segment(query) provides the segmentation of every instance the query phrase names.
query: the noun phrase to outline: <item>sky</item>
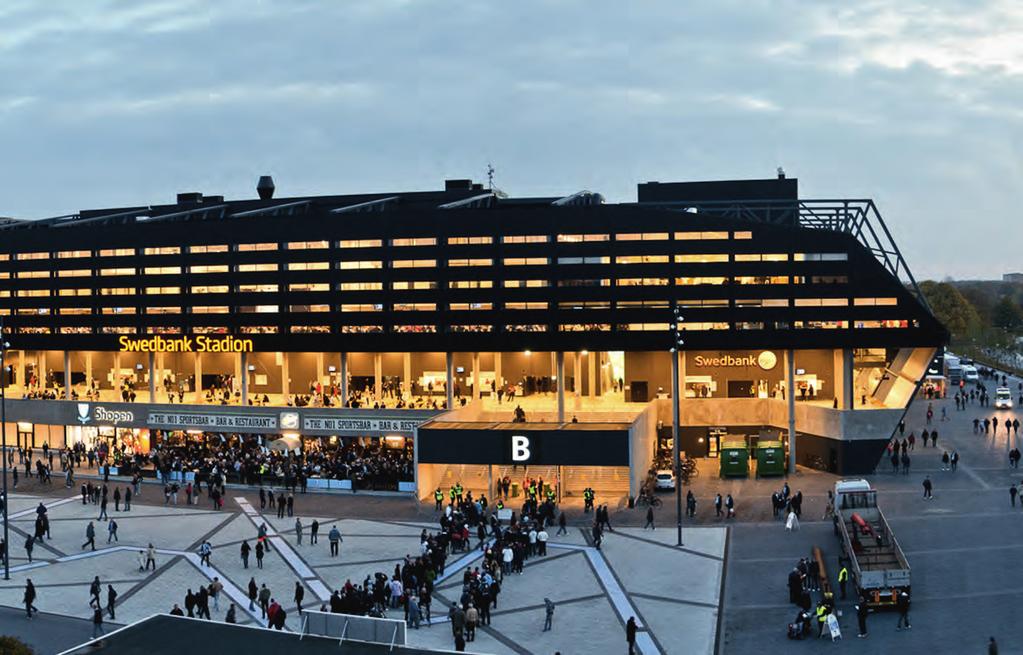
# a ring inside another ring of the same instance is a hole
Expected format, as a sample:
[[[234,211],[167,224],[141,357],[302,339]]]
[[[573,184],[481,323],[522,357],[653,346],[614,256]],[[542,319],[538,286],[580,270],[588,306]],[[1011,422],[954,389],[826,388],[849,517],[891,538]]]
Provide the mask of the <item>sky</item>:
[[[614,1],[284,0],[90,0],[4,0],[0,5],[0,216],[31,218],[69,214],[81,209],[168,203],[183,190],[250,199],[259,174],[273,174],[279,196],[438,189],[452,176],[485,180],[488,162],[495,167],[495,185],[512,195],[564,195],[583,189],[599,191],[611,202],[634,202],[638,182],[772,177],[778,165],[797,178],[804,198],[874,198],[916,278],[992,279],[1023,267],[1019,251],[1023,227],[1023,4],[1015,0],[822,2],[815,0]]]

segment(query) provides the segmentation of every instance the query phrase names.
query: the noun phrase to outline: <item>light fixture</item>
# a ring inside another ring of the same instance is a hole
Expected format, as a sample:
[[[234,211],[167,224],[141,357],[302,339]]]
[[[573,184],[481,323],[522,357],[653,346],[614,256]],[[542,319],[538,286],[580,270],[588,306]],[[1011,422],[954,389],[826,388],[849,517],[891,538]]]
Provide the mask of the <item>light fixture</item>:
[[[143,369],[143,365],[140,363],[138,364],[136,364],[136,370],[141,370]]]
[[[524,351],[525,356],[531,356],[532,353],[530,349],[529,351],[528,349]]]
[[[580,353],[583,356],[587,356],[588,354],[588,350],[584,350],[580,351]]]
[[[249,372],[253,372],[256,370],[256,366],[251,364],[247,366]]]
[[[334,366],[328,366],[328,371],[329,373],[333,373],[337,371],[336,367]]]

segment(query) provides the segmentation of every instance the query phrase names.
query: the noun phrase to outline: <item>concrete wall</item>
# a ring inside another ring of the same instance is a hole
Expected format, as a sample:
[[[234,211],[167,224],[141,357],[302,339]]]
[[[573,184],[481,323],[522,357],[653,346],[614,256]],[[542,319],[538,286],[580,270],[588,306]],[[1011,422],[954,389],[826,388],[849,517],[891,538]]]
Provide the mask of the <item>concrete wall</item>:
[[[630,427],[630,496],[637,496],[649,470],[653,465],[657,441],[657,434],[658,408],[656,402],[650,402],[640,413]]]

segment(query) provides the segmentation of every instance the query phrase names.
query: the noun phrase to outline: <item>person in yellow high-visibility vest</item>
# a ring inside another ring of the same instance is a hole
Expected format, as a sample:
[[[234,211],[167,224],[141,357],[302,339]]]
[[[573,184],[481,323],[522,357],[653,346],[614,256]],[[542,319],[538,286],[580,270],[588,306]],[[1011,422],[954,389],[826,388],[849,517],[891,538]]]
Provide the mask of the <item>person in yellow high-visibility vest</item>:
[[[823,635],[827,622],[827,617],[828,613],[827,608],[823,602],[818,604],[816,611],[816,615],[819,626],[818,639]]]
[[[842,599],[846,599],[846,590],[849,573],[847,566],[843,565],[840,570],[838,574],[838,580]]]

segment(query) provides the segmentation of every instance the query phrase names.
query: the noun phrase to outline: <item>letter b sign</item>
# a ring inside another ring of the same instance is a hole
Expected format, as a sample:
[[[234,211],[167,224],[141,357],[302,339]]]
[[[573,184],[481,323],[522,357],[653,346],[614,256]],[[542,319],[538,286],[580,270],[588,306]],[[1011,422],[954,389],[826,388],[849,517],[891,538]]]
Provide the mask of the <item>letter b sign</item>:
[[[516,435],[511,437],[511,458],[513,462],[524,462],[529,460],[531,456],[529,437]]]

